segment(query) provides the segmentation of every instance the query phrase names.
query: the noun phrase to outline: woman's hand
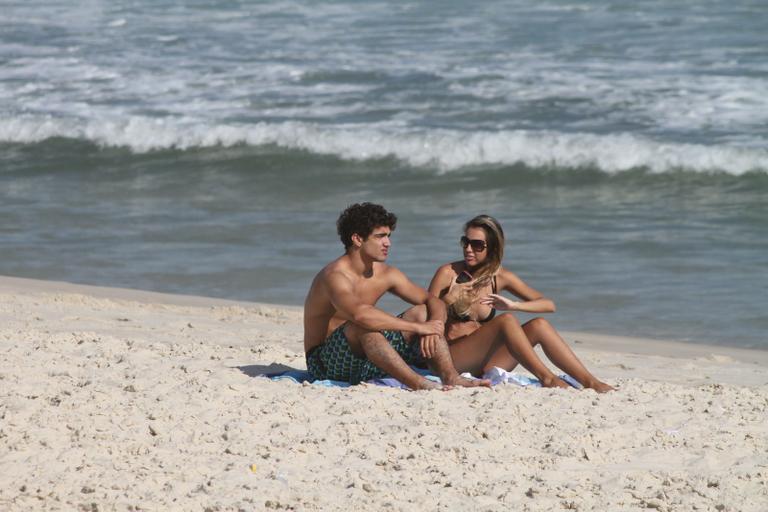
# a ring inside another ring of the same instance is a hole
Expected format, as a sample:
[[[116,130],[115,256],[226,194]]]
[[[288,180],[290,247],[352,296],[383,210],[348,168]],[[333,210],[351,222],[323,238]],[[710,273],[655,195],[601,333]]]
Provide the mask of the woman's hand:
[[[498,294],[490,294],[480,299],[480,303],[494,308],[498,310],[502,310],[517,311],[522,303],[518,301],[514,301]]]

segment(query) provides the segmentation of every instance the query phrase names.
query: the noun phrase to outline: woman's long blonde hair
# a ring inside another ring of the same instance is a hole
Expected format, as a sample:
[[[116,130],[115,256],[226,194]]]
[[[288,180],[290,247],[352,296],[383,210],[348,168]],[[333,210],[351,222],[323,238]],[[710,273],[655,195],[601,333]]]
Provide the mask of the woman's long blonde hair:
[[[496,275],[499,271],[503,260],[505,240],[503,231],[499,223],[494,217],[487,215],[478,215],[464,224],[464,234],[470,228],[482,228],[486,235],[486,247],[487,255],[485,261],[476,268],[472,274],[473,280],[469,289],[462,290],[449,305],[456,316],[463,316],[467,314],[475,300],[478,290],[486,286]]]

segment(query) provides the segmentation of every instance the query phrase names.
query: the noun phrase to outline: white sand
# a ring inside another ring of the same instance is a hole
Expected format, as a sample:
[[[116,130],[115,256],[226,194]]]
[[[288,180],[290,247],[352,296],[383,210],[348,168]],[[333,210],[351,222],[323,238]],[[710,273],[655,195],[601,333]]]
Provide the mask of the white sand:
[[[410,392],[365,385],[344,389],[297,385],[250,376],[273,364],[304,369],[301,341],[301,311],[291,308],[0,277],[0,510],[368,510],[668,510],[767,511],[768,503],[768,353],[570,333],[566,337],[593,372],[621,389],[602,396],[591,391],[526,389],[512,386],[447,392]]]

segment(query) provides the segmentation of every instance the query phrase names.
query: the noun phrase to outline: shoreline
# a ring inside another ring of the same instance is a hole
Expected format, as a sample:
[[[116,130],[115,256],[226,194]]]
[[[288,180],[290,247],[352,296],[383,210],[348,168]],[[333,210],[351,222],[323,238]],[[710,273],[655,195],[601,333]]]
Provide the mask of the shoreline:
[[[762,512],[768,502],[765,419],[768,409],[768,365],[707,347],[645,342],[641,340],[581,333],[563,333],[589,369],[619,390],[599,396],[591,390],[547,389],[500,385],[487,389],[412,392],[364,384],[345,389],[267,380],[257,375],[283,368],[304,369],[300,308],[0,277],[0,466],[0,507],[4,510],[275,510],[315,511],[369,508],[380,510],[648,510],[710,510]]]
[[[115,287],[80,284],[62,281],[41,280],[0,275],[0,293],[64,293],[85,295],[103,299],[122,300],[149,304],[157,303],[175,306],[206,307],[228,306],[249,308],[258,307],[267,307],[302,314],[301,306],[247,301]],[[699,358],[717,356],[727,357],[740,362],[759,364],[768,367],[768,349],[733,347],[729,346],[625,336],[592,332],[564,330],[560,332],[568,341],[592,350],[638,355],[653,355],[677,358]]]

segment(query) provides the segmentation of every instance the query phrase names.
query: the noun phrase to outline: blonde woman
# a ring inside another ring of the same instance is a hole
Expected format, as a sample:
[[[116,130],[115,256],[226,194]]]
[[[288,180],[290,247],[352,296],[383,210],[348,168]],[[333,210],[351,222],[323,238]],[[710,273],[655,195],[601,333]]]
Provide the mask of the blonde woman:
[[[429,291],[446,302],[448,309],[448,320],[446,324],[446,336],[456,370],[478,376],[495,366],[510,371],[520,363],[538,378],[544,387],[570,387],[549,370],[536,354],[534,347],[539,344],[551,362],[586,387],[602,393],[613,390],[611,386],[599,380],[589,372],[554,328],[547,320],[538,317],[521,325],[513,314],[498,315],[497,311],[535,313],[551,313],[555,311],[555,304],[502,265],[504,250],[504,234],[497,220],[487,215],[480,215],[466,223],[460,242],[463,249],[463,259],[439,267],[430,284]],[[504,290],[522,300],[516,301],[501,295]]]

